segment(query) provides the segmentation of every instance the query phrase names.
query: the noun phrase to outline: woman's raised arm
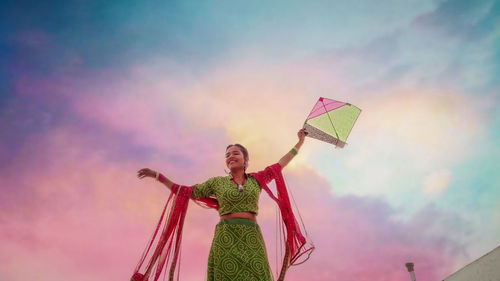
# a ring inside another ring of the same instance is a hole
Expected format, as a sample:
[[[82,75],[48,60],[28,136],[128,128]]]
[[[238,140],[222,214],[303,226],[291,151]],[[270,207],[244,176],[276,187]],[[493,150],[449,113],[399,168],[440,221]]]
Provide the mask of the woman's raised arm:
[[[141,178],[150,177],[155,178],[166,186],[171,190],[175,183],[174,183],[162,174],[158,172],[152,170],[148,168],[143,168],[138,171],[138,178],[143,179]]]
[[[278,163],[279,163],[282,168],[284,168],[294,157],[298,152],[300,148],[304,142],[305,136],[307,134],[304,129],[300,129],[297,134],[299,139],[298,143],[288,152],[280,159]]]

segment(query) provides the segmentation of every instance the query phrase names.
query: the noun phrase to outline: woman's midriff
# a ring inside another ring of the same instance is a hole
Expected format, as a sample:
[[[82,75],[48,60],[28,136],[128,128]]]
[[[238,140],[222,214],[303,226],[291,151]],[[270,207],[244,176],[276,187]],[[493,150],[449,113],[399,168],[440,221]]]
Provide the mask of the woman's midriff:
[[[222,220],[224,220],[236,218],[240,218],[249,219],[255,221],[257,216],[255,213],[247,212],[236,212],[234,213],[227,214],[220,216],[221,221]]]

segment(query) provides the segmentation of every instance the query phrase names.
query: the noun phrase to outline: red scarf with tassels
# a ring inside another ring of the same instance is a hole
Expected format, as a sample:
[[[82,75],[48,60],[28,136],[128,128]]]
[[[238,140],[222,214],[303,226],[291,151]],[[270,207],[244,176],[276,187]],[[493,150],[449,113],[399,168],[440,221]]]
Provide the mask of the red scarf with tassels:
[[[152,238],[145,250],[132,276],[131,281],[143,281],[158,280],[165,264],[170,264],[169,275],[169,281],[174,280],[175,273],[182,235],[183,224],[193,186],[185,186],[181,189],[179,185],[174,185],[161,216]],[[286,250],[281,271],[278,280],[283,280],[287,269],[291,265],[298,264],[299,258],[308,253],[306,260],[314,248],[314,245],[306,239],[293,213],[288,194],[281,170],[281,164],[277,163],[260,172],[250,174],[258,181],[261,186],[277,204],[280,209],[282,219],[286,229],[286,237],[283,237],[286,246]],[[198,204],[210,208],[218,209],[219,205],[215,198],[201,198],[193,200]],[[273,180],[275,180],[277,191],[277,197],[273,194],[267,185]],[[148,256],[151,256],[148,264],[143,269],[143,263]],[[156,246],[154,252],[149,253],[154,243]],[[163,229],[160,236],[157,235],[163,224]],[[168,209],[168,216],[164,216]]]

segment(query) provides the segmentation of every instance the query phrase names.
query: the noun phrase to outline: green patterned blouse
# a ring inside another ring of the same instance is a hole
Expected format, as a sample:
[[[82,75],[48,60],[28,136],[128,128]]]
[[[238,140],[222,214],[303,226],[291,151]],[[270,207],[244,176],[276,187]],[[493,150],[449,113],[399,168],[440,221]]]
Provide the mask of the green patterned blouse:
[[[252,212],[256,214],[258,213],[258,202],[261,191],[261,187],[255,178],[251,175],[247,175],[247,179],[243,186],[244,186],[244,191],[240,193],[238,190],[238,186],[231,180],[232,176],[220,177],[214,177],[209,179],[205,182],[194,186],[191,196],[193,199],[200,198],[206,198],[211,197],[217,199],[219,205],[219,209],[218,211],[220,216],[231,213],[240,212]]]

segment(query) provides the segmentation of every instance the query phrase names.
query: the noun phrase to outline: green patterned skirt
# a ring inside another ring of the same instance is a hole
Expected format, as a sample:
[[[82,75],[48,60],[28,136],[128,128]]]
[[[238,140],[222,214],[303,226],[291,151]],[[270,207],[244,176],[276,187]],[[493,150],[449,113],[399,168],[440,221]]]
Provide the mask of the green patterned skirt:
[[[207,281],[237,281],[241,280],[248,281],[272,281],[273,279],[269,264],[264,241],[260,229],[257,223],[251,220],[236,218],[238,219],[223,220],[217,224],[208,260]]]

